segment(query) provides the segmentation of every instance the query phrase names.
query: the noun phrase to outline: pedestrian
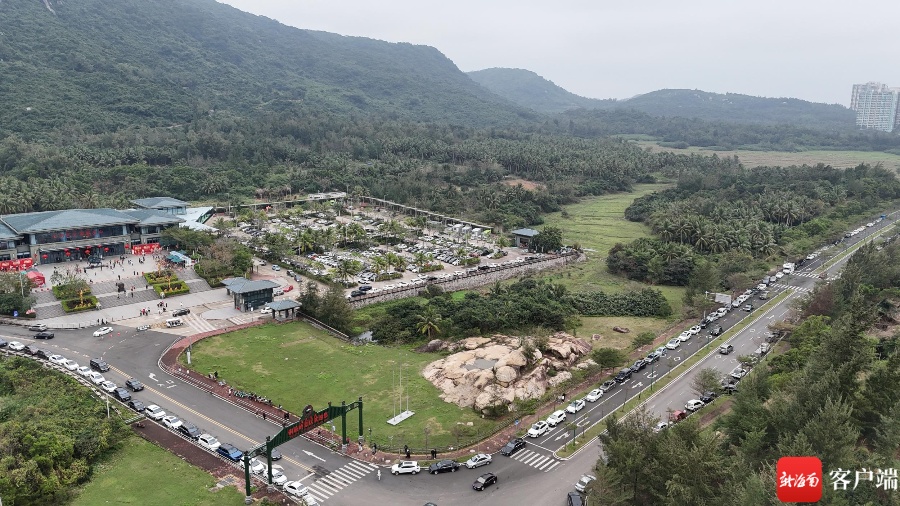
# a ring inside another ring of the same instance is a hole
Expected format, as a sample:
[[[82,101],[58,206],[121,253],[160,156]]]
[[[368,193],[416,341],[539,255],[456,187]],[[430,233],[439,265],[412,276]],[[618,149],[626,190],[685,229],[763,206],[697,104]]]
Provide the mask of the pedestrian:
[[[376,453],[377,455],[377,443],[374,443],[374,441],[372,446],[373,450],[373,457]]]
[[[214,377],[217,381],[219,375],[218,374],[217,370],[215,371],[214,372]]]
[[[262,417],[265,422],[267,418],[267,415],[265,411],[262,412]]]
[[[412,458],[410,456],[410,452],[407,448],[406,453],[406,458],[408,459]]]

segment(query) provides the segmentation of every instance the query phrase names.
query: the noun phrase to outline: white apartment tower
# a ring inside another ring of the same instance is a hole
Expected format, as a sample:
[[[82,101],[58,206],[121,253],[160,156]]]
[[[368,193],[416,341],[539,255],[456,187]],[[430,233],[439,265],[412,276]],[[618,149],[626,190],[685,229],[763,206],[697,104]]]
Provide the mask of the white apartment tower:
[[[900,88],[891,88],[881,83],[870,82],[863,84],[857,84],[853,86],[850,108],[857,112],[856,123],[860,129],[870,129],[888,132],[892,131],[900,125]]]

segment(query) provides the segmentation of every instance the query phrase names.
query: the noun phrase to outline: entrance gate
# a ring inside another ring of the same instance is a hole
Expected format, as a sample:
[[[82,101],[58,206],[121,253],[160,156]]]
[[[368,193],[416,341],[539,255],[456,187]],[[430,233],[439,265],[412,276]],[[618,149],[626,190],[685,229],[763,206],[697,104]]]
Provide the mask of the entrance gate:
[[[249,462],[251,458],[262,455],[266,456],[267,475],[266,480],[268,485],[272,486],[272,464],[271,453],[273,449],[304,433],[338,417],[341,417],[341,435],[342,447],[346,448],[349,442],[347,438],[346,417],[347,413],[358,408],[358,425],[360,442],[363,437],[363,402],[361,396],[357,401],[348,405],[343,400],[340,407],[332,406],[330,402],[327,408],[317,412],[309,411],[298,421],[283,427],[281,431],[274,436],[266,436],[266,442],[250,450],[244,452],[243,457],[245,480],[246,504],[251,504],[251,483]]]

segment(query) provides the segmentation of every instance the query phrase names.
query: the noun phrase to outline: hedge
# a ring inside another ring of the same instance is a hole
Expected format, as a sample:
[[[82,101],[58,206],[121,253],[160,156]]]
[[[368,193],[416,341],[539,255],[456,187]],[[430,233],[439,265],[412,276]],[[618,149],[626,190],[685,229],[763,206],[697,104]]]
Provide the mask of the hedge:
[[[636,292],[616,294],[608,294],[601,291],[573,294],[569,297],[569,301],[580,314],[587,316],[626,316],[649,317],[666,317],[672,314],[672,308],[659,289],[646,288]]]
[[[158,273],[154,271],[144,273],[143,276],[148,284],[155,284],[165,282],[167,282],[167,277],[170,276],[173,281],[179,280],[177,276],[172,270],[163,270]]]
[[[403,274],[399,272],[393,272],[391,273],[387,273],[379,275],[375,278],[375,281],[384,281],[389,280],[398,279],[402,278]]]
[[[160,283],[152,285],[155,292],[161,296],[164,292],[166,298],[190,292],[188,285],[182,281],[172,281],[170,290],[168,283]]]
[[[439,264],[429,264],[423,265],[421,269],[420,270],[421,273],[424,273],[436,271],[444,269],[444,267],[442,264],[438,263]]]
[[[98,301],[96,297],[92,295],[85,295],[83,299],[85,304],[85,307],[74,307],[81,303],[81,298],[62,301],[62,308],[67,313],[72,313],[96,309]]]

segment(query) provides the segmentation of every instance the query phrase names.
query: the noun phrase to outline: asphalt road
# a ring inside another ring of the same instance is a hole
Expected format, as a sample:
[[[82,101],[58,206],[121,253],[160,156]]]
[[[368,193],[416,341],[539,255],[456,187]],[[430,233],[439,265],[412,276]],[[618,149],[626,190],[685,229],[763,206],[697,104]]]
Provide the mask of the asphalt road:
[[[421,505],[428,501],[441,505],[456,504],[479,505],[565,504],[565,497],[580,476],[592,468],[602,452],[597,444],[589,444],[568,460],[558,459],[552,454],[573,436],[565,427],[574,420],[579,432],[600,421],[632,397],[648,398],[647,405],[650,411],[664,419],[670,410],[680,410],[688,400],[696,397],[690,386],[694,374],[702,368],[713,367],[725,373],[737,365],[736,356],[750,353],[759,346],[768,324],[783,318],[791,300],[809,291],[818,280],[813,271],[826,260],[821,257],[804,265],[794,274],[786,276],[771,286],[771,296],[789,288],[794,293],[764,312],[733,310],[710,326],[722,325],[725,331],[746,317],[752,322],[729,340],[736,350],[727,357],[704,345],[709,341],[705,330],[632,377],[577,413],[568,415],[567,421],[537,438],[528,438],[528,446],[510,457],[495,454],[491,465],[471,470],[463,468],[454,473],[392,476],[387,468],[382,468],[380,481],[374,467],[361,464],[302,438],[295,439],[279,448],[285,456],[280,462],[290,480],[301,480],[324,505],[384,504]],[[55,331],[55,340],[34,341],[34,333],[19,327],[0,326],[0,337],[38,346],[86,365],[91,357],[103,357],[113,368],[104,375],[121,386],[128,377],[137,377],[147,388],[133,396],[147,404],[156,403],[165,410],[242,449],[250,448],[279,431],[280,427],[226,401],[213,396],[163,372],[157,363],[161,353],[173,342],[173,335],[150,331],[138,332],[133,328],[113,324],[114,332],[101,338],[92,337],[92,329]],[[706,356],[695,366],[660,390],[654,389],[654,382],[667,371],[696,352]],[[878,233],[894,221],[889,219],[836,246],[838,253]],[[482,493],[472,490],[471,483],[483,472],[492,472],[498,476],[498,483]],[[834,277],[847,258],[828,268],[828,277]],[[571,399],[557,404],[563,410]],[[757,307],[763,302],[752,299]]]

